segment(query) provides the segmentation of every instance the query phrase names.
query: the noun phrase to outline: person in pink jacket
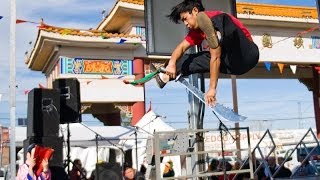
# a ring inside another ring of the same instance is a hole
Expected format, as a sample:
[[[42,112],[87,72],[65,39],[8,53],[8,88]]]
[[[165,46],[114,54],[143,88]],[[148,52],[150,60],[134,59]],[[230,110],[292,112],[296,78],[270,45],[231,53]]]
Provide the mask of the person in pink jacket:
[[[42,162],[43,170],[40,176],[36,176],[35,169],[34,171],[34,167],[36,164],[36,159],[34,158],[35,148],[36,144],[32,143],[27,149],[26,160],[24,164],[20,166],[18,172],[17,176],[17,180],[51,180],[51,172],[49,168],[49,166],[48,159],[44,159]]]

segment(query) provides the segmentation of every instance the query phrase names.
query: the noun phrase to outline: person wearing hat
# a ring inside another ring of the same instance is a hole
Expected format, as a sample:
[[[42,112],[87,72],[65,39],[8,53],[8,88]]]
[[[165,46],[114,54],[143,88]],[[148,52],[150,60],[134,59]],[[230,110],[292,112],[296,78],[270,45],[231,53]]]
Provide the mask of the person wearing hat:
[[[51,180],[51,173],[49,167],[48,159],[43,159],[41,164],[43,168],[43,169],[40,175],[38,176],[36,176],[36,171],[34,168],[36,164],[35,151],[37,145],[34,143],[32,144],[30,144],[27,149],[26,160],[24,164],[20,166],[18,172],[17,176],[17,180]]]
[[[174,177],[175,175],[175,173],[173,167],[173,163],[170,159],[169,161],[165,163],[165,167],[163,173],[163,177]]]

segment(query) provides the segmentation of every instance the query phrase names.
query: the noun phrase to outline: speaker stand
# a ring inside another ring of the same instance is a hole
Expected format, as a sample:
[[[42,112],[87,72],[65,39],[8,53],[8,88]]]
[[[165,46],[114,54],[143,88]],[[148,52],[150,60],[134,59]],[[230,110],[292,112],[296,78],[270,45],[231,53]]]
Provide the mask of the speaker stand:
[[[99,180],[99,171],[98,164],[99,160],[98,155],[99,150],[98,147],[98,140],[99,136],[96,132],[95,136],[96,146],[96,169],[95,174],[96,172],[95,177],[95,179]]]
[[[72,160],[71,162],[70,151],[70,127],[68,122],[67,125],[67,157],[66,161],[67,165],[68,175],[70,178],[70,162],[73,164]]]
[[[70,132],[70,125],[68,124],[70,124],[68,121],[67,126],[67,159],[65,161],[66,166],[65,167],[67,166],[68,177],[70,178],[70,162],[74,167],[78,168],[77,169],[80,173],[82,177],[86,177],[87,176],[83,173],[82,169],[79,169],[79,167],[74,165],[73,161],[71,161],[70,150],[71,149],[70,142],[71,133]]]
[[[94,133],[96,138],[95,137],[96,143],[96,155],[97,153],[96,158],[96,175],[98,176],[98,171],[97,173],[98,169],[98,151],[99,153],[98,147],[98,143],[99,139],[102,140],[104,140],[108,142],[113,146],[117,148],[122,152],[122,154],[123,158],[125,154],[123,149],[109,140],[110,139],[107,139],[101,135],[90,128],[86,125],[82,123],[79,123],[89,130]],[[122,160],[122,167],[124,164],[124,160]],[[100,177],[96,177],[98,178]]]

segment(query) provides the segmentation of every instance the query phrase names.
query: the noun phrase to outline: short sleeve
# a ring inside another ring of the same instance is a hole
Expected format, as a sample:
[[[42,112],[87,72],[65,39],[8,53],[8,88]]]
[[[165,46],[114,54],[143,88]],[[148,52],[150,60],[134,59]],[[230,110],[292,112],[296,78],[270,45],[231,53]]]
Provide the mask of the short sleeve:
[[[186,34],[185,40],[191,44],[189,45],[200,45],[201,43],[204,39],[204,35],[202,31],[200,30],[195,30],[191,29],[187,35]]]

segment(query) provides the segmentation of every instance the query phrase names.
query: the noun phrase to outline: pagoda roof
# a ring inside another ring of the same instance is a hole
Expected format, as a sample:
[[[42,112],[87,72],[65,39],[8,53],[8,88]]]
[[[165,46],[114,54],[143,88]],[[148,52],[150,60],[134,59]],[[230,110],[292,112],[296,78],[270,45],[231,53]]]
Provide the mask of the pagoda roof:
[[[130,20],[132,16],[144,18],[144,0],[118,0],[112,9],[109,13],[100,23],[97,28],[97,29],[102,30],[104,30],[112,32],[117,32],[124,24]]]
[[[118,0],[118,1],[130,3],[135,4],[144,5],[144,0]]]
[[[42,24],[39,28],[40,30],[48,32],[55,33],[62,35],[84,36],[87,37],[100,37],[104,39],[113,38],[140,38],[140,36],[138,35],[133,34],[129,35],[130,34],[114,33],[108,32],[103,30],[89,29],[88,30],[71,28],[61,27],[53,26],[45,24]]]
[[[292,18],[298,18],[297,21],[300,19],[310,19],[317,20],[318,17],[317,8],[315,7],[298,6],[284,5],[267,4],[259,3],[237,2],[236,4],[237,14],[241,15],[242,14],[248,14],[261,16],[265,18],[261,20],[269,20],[272,16],[271,20],[287,20],[292,21]],[[143,16],[144,10],[144,0],[118,0],[115,5],[106,18],[101,21],[97,28],[97,29],[117,32],[130,18],[132,16]],[[247,19],[250,17],[240,16],[240,18]],[[140,13],[136,11],[141,11]],[[276,18],[279,17],[280,19]],[[290,19],[283,19],[288,18]]]
[[[236,5],[237,13],[240,14],[251,14],[267,16],[283,17],[298,18],[305,18],[316,19],[318,18],[317,11],[316,7],[293,6],[284,5],[264,4],[259,3],[255,3],[237,2]]]
[[[54,53],[55,52],[59,51],[60,47],[66,46],[67,47],[76,47],[99,48],[106,48],[129,49],[134,49],[138,48],[142,41],[140,35],[132,35],[124,34],[110,33],[105,31],[95,30],[85,30],[70,28],[66,28],[48,25],[42,23],[39,27],[38,35],[33,49],[29,56],[27,58],[25,62],[30,69],[38,71],[45,71],[49,61]],[[121,44],[121,46],[118,45]]]

